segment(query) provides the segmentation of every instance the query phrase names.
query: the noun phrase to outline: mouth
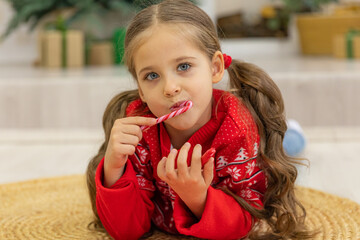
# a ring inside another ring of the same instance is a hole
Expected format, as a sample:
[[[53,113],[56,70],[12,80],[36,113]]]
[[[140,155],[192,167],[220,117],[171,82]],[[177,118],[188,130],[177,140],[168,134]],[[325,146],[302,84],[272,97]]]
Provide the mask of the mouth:
[[[170,107],[170,111],[175,111],[180,109],[184,107],[186,102],[188,101],[180,101],[176,103]]]

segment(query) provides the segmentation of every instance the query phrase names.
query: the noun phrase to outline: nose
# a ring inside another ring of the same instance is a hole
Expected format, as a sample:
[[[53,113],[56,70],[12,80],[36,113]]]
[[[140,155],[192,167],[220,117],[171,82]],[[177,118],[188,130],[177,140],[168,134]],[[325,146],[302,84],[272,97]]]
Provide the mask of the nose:
[[[177,95],[181,91],[181,87],[179,83],[173,78],[166,78],[168,79],[164,79],[164,87],[163,92],[164,90],[164,96],[168,97],[172,97]]]

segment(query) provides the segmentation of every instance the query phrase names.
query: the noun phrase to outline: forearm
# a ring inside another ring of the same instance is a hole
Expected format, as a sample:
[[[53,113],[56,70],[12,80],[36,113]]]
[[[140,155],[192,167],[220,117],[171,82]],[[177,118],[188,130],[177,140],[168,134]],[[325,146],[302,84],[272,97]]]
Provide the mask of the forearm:
[[[126,165],[120,168],[109,168],[105,163],[104,166],[104,187],[108,188],[110,187],[118,181],[123,174],[125,169]]]
[[[116,239],[139,239],[144,234],[150,230],[151,224],[151,215],[153,210],[152,208],[148,208],[149,204],[146,204],[142,196],[136,193],[135,189],[129,183],[129,186],[122,190],[98,194],[96,200],[97,209],[99,217],[104,227],[110,235]],[[117,201],[114,199],[122,199]]]
[[[136,174],[130,162],[127,163],[127,166],[120,180],[116,181],[110,188],[106,188],[102,183],[104,167],[104,162],[103,161],[99,164],[95,179],[97,191],[96,194],[96,203],[97,211],[101,221],[108,233],[116,239],[120,238],[137,239],[150,229],[151,225],[151,217],[154,206],[151,199],[153,196],[153,192],[141,190],[139,192]]]

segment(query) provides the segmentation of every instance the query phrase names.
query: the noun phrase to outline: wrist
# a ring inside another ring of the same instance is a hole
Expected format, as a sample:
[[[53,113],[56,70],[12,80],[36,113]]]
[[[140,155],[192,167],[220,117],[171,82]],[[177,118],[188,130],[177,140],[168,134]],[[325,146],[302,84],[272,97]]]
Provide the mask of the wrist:
[[[192,195],[192,196],[188,194],[181,196],[180,194],[179,196],[181,199],[194,215],[199,219],[201,219],[201,217],[205,208],[207,196],[207,191],[200,193]]]
[[[104,165],[104,183],[103,181],[104,187],[108,188],[112,186],[117,181],[121,178],[125,170],[126,164],[123,166],[119,168],[110,168]]]

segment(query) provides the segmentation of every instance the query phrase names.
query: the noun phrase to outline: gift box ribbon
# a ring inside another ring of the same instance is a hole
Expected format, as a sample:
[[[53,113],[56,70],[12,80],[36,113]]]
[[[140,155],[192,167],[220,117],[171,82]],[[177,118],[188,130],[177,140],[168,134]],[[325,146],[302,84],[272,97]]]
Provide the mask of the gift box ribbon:
[[[353,40],[355,36],[360,36],[360,30],[350,29],[346,34],[346,45],[347,57],[351,59],[354,58],[354,53]]]

